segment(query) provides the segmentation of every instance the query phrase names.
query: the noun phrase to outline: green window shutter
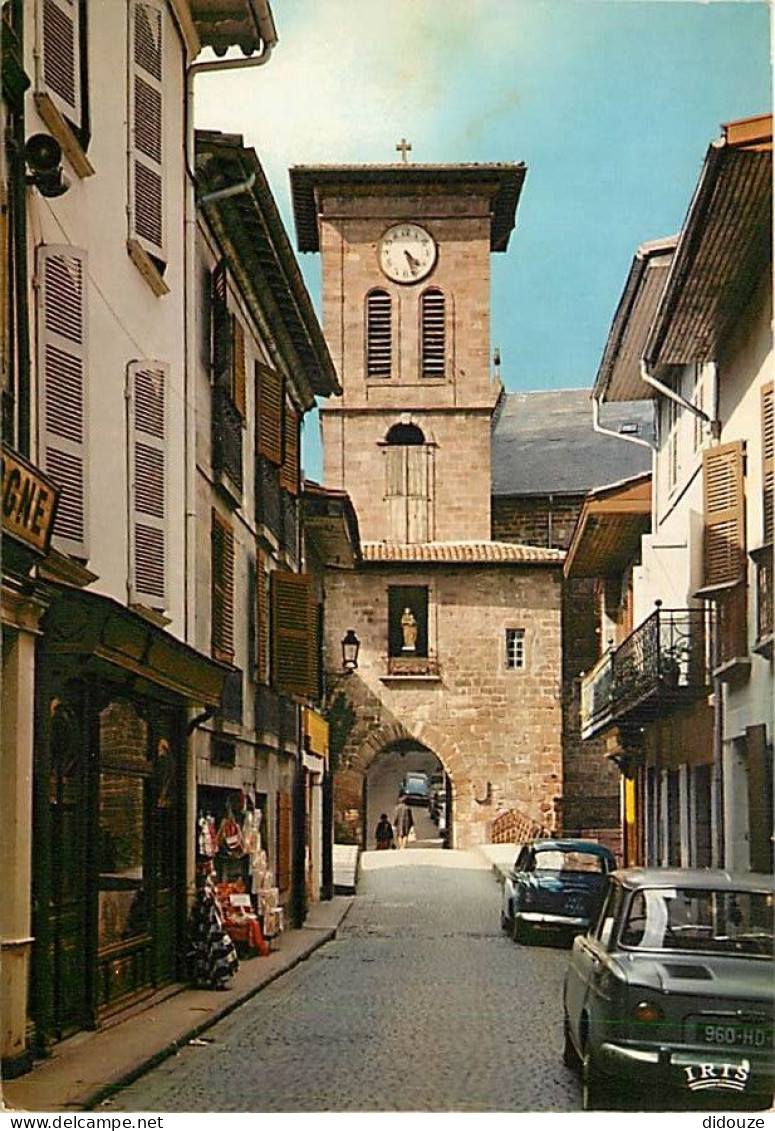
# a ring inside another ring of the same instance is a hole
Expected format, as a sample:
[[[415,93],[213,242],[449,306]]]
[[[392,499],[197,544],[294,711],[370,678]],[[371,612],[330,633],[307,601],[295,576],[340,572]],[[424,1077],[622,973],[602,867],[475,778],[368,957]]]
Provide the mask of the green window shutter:
[[[272,684],[279,692],[306,699],[315,699],[317,679],[315,656],[315,619],[310,577],[307,575],[276,570],[271,573],[271,630]]]

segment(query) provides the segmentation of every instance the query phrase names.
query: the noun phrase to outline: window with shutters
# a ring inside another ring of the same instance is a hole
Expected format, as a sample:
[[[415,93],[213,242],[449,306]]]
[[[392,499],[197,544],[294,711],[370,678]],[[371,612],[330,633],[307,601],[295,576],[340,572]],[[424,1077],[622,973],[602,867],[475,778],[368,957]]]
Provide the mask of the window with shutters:
[[[318,682],[315,637],[315,617],[310,576],[275,569],[271,574],[271,684],[281,693],[306,699],[314,699]]]
[[[422,378],[435,378],[440,379],[445,376],[446,340],[446,307],[444,293],[436,287],[423,292],[420,303],[420,324],[421,374]]]
[[[775,574],[773,567],[773,511],[775,504],[775,399],[773,395],[773,382],[764,385],[761,392],[762,478],[762,545],[751,552],[756,574],[756,634],[755,651],[771,660],[773,653],[773,593]]]
[[[166,530],[168,515],[165,445],[168,386],[168,366],[155,361],[139,361],[129,364],[127,378],[128,442],[129,464],[129,563],[129,600],[161,611],[168,605],[166,547]]]
[[[212,454],[214,471],[218,475],[226,475],[239,493],[243,488],[243,432],[246,404],[245,381],[245,338],[244,329],[238,317],[230,312],[228,306],[228,279],[225,261],[221,261],[212,272],[212,386],[213,392],[212,415]]]
[[[430,541],[432,537],[432,524],[433,446],[426,443],[422,430],[414,424],[396,424],[388,431],[384,447],[385,469],[385,499],[388,511],[387,540],[400,543],[416,543]]]
[[[256,461],[256,516],[258,523],[270,531],[279,545],[283,542],[284,520],[282,499],[283,493],[279,484],[279,469],[264,457],[259,457]]]
[[[373,290],[366,297],[366,373],[368,378],[390,378],[392,374],[392,298],[385,290]]]
[[[158,0],[130,0],[129,19],[129,152],[129,241],[136,241],[158,269],[162,270],[166,259],[165,210],[163,172],[164,155],[163,148],[164,120],[163,89],[163,26],[164,12]]]
[[[279,468],[283,465],[285,433],[284,411],[285,403],[284,381],[281,374],[256,361],[255,365],[256,411],[256,433],[257,453]]]
[[[83,165],[78,160],[77,150],[85,151],[89,141],[89,108],[87,70],[88,66],[87,37],[87,0],[38,0],[38,35],[36,101],[38,110],[51,131],[69,155],[74,157],[73,167],[80,177],[93,171],[86,158],[82,157]],[[76,154],[71,153],[73,138],[77,144]]]
[[[87,288],[86,251],[68,246],[48,245],[38,249],[38,381],[40,393],[39,431],[42,469],[61,490],[54,527],[55,546],[60,550],[82,559],[88,558],[88,489],[87,400],[88,396],[87,347]]]
[[[283,459],[280,471],[280,485],[294,497],[299,494],[300,472],[300,415],[287,403],[285,407],[283,427],[284,442]]]
[[[214,509],[212,515],[211,540],[211,645],[214,658],[230,664],[234,658],[234,611],[235,557],[234,534],[229,523]]]
[[[738,441],[707,449],[703,454],[704,540],[704,589],[710,589],[728,586],[745,581],[745,547],[743,443]]]

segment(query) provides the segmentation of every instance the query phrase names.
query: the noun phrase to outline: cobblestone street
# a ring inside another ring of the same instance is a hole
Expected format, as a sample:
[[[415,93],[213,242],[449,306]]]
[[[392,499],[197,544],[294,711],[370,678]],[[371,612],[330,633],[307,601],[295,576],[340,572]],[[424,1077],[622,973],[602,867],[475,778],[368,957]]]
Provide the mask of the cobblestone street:
[[[207,1044],[188,1047],[109,1101],[110,1110],[174,1112],[179,1111],[576,1111],[580,1108],[578,1084],[562,1062],[561,990],[568,951],[550,946],[518,947],[499,931],[499,886],[477,853],[417,849],[410,853],[368,853],[364,858],[357,898],[336,939],[206,1033]]]

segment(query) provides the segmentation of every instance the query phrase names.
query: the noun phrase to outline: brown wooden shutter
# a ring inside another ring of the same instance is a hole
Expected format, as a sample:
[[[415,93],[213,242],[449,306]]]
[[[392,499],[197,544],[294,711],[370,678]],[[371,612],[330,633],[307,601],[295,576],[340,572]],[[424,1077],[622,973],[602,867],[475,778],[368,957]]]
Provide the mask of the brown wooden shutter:
[[[130,600],[159,610],[167,607],[166,531],[167,519],[167,478],[165,446],[167,367],[160,362],[131,362],[128,368],[130,502],[130,571],[129,584]]]
[[[275,570],[271,574],[271,626],[272,683],[279,692],[304,698],[314,698],[316,692],[314,607],[312,599],[311,581],[308,575]]]
[[[245,346],[245,335],[243,327],[239,319],[233,315],[232,322],[232,394],[234,405],[244,422],[246,414]]]
[[[227,302],[228,285],[226,264],[225,260],[221,260],[213,270],[211,280],[212,320],[212,375],[214,384],[220,385],[231,380],[231,355],[232,351],[231,326]]]
[[[291,876],[291,801],[290,794],[285,791],[278,791],[276,798],[276,853],[277,887],[282,892],[287,891],[290,886]]]
[[[283,465],[284,431],[284,384],[282,375],[256,362],[256,430],[258,455],[265,457],[277,466]]]
[[[45,89],[60,112],[76,127],[82,126],[82,109],[81,102],[82,90],[81,65],[80,0],[43,0],[41,15],[41,56],[42,78]]]
[[[86,251],[68,246],[46,245],[38,250],[39,348],[38,352],[42,467],[61,491],[53,531],[59,549],[80,558],[88,558],[88,552],[87,424],[88,416],[87,280]]]
[[[762,471],[763,493],[763,540],[765,544],[773,542],[774,534],[775,472],[775,399],[773,395],[773,383],[771,382],[762,388]]]
[[[703,454],[704,518],[704,584],[705,588],[743,581],[745,574],[744,479],[743,470],[743,445],[740,440],[706,450]]]
[[[257,579],[257,658],[256,669],[257,681],[261,684],[267,684],[269,677],[269,641],[270,637],[268,581],[266,569],[266,555],[259,549],[257,553],[256,573]]]
[[[212,653],[215,658],[224,662],[231,663],[234,657],[234,538],[232,527],[213,508],[212,515]]]
[[[300,429],[299,414],[286,405],[284,420],[284,457],[280,472],[280,486],[284,488],[294,496],[298,495],[300,478],[300,460],[299,445]]]
[[[163,260],[165,256],[163,162],[164,117],[163,112],[163,11],[157,0],[133,0],[130,12],[131,54],[129,140],[130,237],[137,239],[147,253]]]

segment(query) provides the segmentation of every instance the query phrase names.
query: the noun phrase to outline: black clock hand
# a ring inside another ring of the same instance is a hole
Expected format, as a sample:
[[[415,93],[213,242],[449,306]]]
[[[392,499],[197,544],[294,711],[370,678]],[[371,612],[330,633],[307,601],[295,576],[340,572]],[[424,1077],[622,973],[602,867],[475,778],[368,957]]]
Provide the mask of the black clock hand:
[[[410,267],[415,273],[420,266],[420,261],[413,257],[409,251],[405,249],[404,252]]]

